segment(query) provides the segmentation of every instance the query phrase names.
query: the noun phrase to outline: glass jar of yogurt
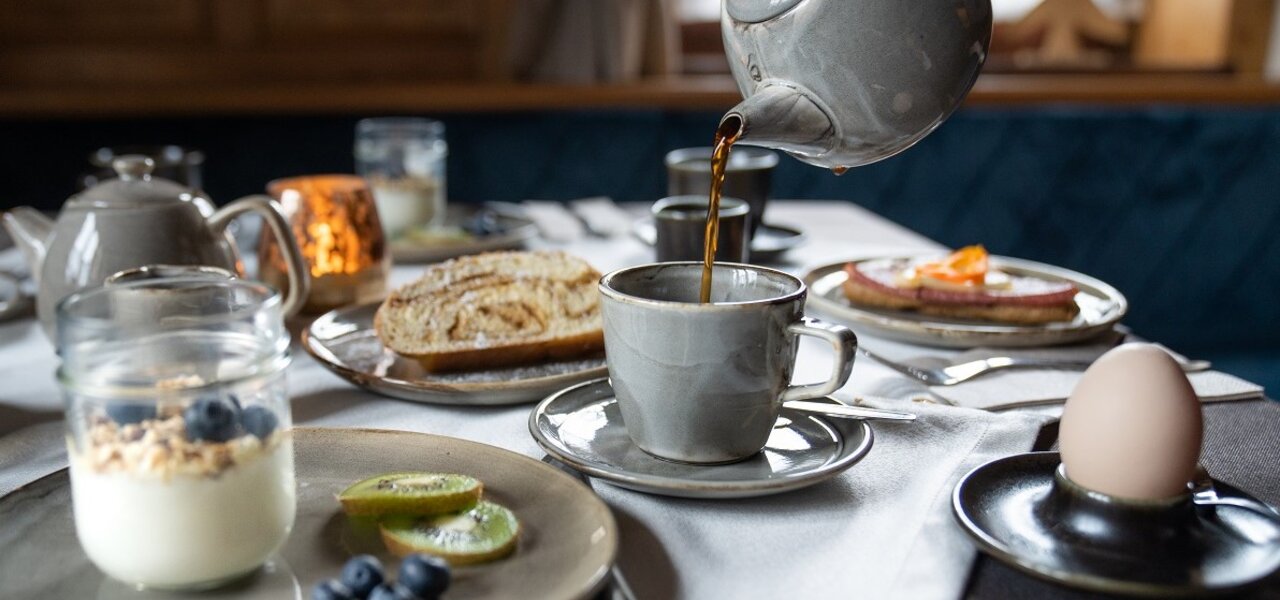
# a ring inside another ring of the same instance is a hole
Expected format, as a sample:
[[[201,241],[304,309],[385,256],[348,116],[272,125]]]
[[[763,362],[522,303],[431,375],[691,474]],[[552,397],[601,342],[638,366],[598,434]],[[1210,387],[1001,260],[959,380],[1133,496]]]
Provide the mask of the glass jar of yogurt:
[[[285,541],[294,523],[296,497],[290,412],[284,370],[289,362],[289,335],[284,325],[279,294],[265,286],[241,280],[198,276],[179,276],[117,283],[68,296],[58,305],[57,338],[61,364],[57,374],[66,400],[67,437],[75,527],[80,544],[94,564],[111,577],[134,585],[156,588],[211,588],[254,571]]]

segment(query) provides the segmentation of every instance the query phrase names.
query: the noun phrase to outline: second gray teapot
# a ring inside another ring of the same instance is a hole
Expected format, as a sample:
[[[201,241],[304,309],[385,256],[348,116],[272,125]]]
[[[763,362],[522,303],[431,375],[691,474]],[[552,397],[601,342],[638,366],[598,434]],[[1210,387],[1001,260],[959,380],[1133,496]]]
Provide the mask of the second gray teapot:
[[[250,212],[259,214],[281,243],[288,269],[289,288],[283,302],[284,314],[291,315],[302,307],[309,289],[309,278],[305,262],[277,203],[267,196],[247,196],[216,210],[211,201],[200,193],[173,182],[151,177],[154,161],[141,156],[123,156],[112,162],[118,177],[96,185],[67,200],[55,221],[29,207],[19,207],[4,214],[4,224],[25,256],[38,285],[37,313],[46,334],[53,338],[56,305],[63,297],[82,289],[102,285],[110,275],[145,265],[199,265],[218,267],[243,276],[240,257],[226,229],[235,217]]]

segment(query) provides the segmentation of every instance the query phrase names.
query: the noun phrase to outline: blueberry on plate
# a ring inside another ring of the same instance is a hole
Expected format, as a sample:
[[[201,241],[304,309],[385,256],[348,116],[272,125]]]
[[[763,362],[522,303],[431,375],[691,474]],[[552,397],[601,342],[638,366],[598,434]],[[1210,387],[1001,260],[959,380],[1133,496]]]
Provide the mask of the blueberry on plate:
[[[416,596],[423,598],[435,598],[445,591],[450,585],[450,570],[447,562],[437,557],[423,554],[411,554],[403,559],[399,568],[398,582]]]
[[[356,600],[357,596],[353,595],[342,583],[335,579],[330,579],[316,585],[312,590],[311,596],[312,600]]]
[[[385,581],[385,577],[382,565],[378,559],[370,555],[356,555],[346,562],[341,572],[340,582],[356,596],[362,598],[368,597],[373,590]],[[246,410],[246,418],[250,412]]]
[[[106,405],[106,413],[110,419],[120,425],[135,424],[156,417],[157,411],[154,404],[146,404],[119,402],[111,402]]]
[[[504,229],[497,214],[491,210],[482,210],[476,214],[463,225],[463,229],[474,236],[481,237],[502,233]]]
[[[278,420],[274,412],[263,406],[254,405],[246,408],[241,412],[241,423],[244,430],[260,439],[266,439],[278,426]],[[381,569],[380,563],[377,568]]]
[[[238,436],[240,428],[240,411],[230,402],[217,398],[202,398],[191,404],[183,413],[187,438],[193,441],[224,442]]]

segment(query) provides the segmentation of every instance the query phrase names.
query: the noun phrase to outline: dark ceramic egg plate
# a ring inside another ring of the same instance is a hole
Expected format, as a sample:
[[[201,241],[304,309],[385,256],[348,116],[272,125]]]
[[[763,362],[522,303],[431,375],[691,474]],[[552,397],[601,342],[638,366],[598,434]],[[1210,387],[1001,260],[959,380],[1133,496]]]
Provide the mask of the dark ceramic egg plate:
[[[1037,452],[999,459],[976,468],[961,480],[953,493],[953,510],[958,521],[982,551],[1028,574],[1067,586],[1093,591],[1158,597],[1193,596],[1235,592],[1268,577],[1280,567],[1280,522],[1239,507],[1195,505],[1189,497],[1157,510],[1146,508],[1139,510],[1074,497],[1061,490],[1054,477],[1060,461],[1058,452]],[[1245,493],[1226,484],[1214,482],[1219,495],[1253,499]]]

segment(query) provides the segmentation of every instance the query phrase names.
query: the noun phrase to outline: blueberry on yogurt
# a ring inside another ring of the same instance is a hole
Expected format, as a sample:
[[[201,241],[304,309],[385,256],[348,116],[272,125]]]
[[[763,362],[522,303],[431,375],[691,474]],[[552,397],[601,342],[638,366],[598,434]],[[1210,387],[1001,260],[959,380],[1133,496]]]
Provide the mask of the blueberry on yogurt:
[[[183,413],[187,438],[193,441],[224,442],[237,437],[241,425],[240,413],[235,404],[220,398],[202,398],[191,404]]]
[[[246,408],[241,412],[241,423],[244,430],[248,433],[260,439],[265,439],[278,427],[278,419],[273,411],[263,406],[254,405]]]

